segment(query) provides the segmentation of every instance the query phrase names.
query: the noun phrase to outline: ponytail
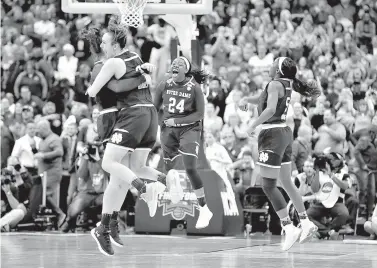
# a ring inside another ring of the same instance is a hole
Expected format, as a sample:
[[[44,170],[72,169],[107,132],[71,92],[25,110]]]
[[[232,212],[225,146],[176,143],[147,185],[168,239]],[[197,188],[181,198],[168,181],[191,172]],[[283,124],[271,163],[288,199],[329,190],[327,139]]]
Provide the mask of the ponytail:
[[[190,70],[186,75],[190,75],[194,77],[195,81],[199,84],[204,84],[207,80],[208,76],[209,76],[207,72],[203,70],[199,69],[196,69],[194,68]]]
[[[294,80],[292,86],[295,91],[306,97],[316,98],[321,95],[321,91],[316,81],[315,80],[311,80],[306,82],[302,81],[296,77],[297,72],[297,68],[296,64],[291,58],[287,57],[279,57],[276,61],[278,62],[279,74],[280,72],[282,78],[286,78]]]
[[[314,80],[310,80],[306,82],[304,82],[299,79],[295,77],[294,79],[293,77],[293,83],[292,85],[294,90],[302,95],[306,97],[316,98],[321,95],[321,91],[316,81]]]

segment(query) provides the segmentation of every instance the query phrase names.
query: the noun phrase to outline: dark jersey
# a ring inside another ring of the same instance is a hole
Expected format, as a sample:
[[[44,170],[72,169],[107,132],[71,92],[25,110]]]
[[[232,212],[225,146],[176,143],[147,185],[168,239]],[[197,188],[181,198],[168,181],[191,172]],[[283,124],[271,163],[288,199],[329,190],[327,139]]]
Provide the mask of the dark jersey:
[[[192,77],[187,82],[180,84],[174,83],[173,79],[169,79],[165,82],[165,86],[162,92],[163,116],[163,120],[171,118],[175,119],[185,117],[197,111],[196,102],[196,94],[197,90],[194,90],[198,87],[201,93],[200,87]],[[195,121],[199,121],[199,119]]]
[[[126,108],[139,104],[153,104],[151,94],[148,83],[143,83],[133,90],[127,92],[119,93],[117,95],[118,107],[119,109]],[[126,73],[119,79],[124,79],[136,77],[141,75],[140,71],[140,66],[143,62],[137,53],[126,51],[123,53],[115,57],[124,60],[126,67]]]
[[[285,92],[284,96],[278,99],[278,101],[275,113],[272,117],[265,122],[265,123],[269,124],[280,123],[285,123],[286,121],[286,117],[291,98],[292,88],[292,80],[288,79],[281,78],[279,79],[275,79],[271,81],[277,81],[281,83],[284,87],[285,88]],[[258,114],[260,115],[267,106],[268,96],[268,91],[267,91],[269,84],[267,84],[266,88],[263,90],[259,98],[258,109]]]
[[[116,93],[106,87],[106,84],[98,93],[95,98],[96,101],[98,105],[100,105],[102,109],[108,109],[106,108],[116,107],[117,103],[116,98]],[[95,68],[99,68],[103,66],[103,62],[99,61],[95,63],[93,69]],[[96,78],[92,76],[90,81],[91,85],[94,81],[95,79]]]

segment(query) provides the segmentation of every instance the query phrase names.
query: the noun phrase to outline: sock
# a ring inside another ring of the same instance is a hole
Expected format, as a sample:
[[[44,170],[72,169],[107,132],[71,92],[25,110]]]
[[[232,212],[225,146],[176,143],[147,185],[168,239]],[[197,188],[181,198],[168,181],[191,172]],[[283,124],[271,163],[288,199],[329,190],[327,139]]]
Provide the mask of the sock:
[[[140,193],[144,193],[146,192],[146,188],[145,183],[139,178],[135,178],[137,179],[134,179],[131,183],[132,186],[136,188],[139,192]]]
[[[166,187],[166,175],[162,173],[158,175],[158,177],[157,181],[165,185]]]
[[[118,219],[119,211],[114,211],[112,215],[111,216],[111,221],[117,221]]]
[[[283,224],[283,227],[292,223],[289,217],[284,217],[286,218],[282,218],[280,219],[282,226]]]
[[[206,205],[206,200],[203,186],[202,188],[194,190],[194,192],[197,198],[199,205],[202,207]]]
[[[108,228],[110,223],[111,215],[113,214],[109,214],[105,213],[106,214],[102,214],[101,224],[106,227]]]
[[[301,220],[309,219],[308,218],[308,216],[305,210],[304,212],[298,213],[300,221]]]

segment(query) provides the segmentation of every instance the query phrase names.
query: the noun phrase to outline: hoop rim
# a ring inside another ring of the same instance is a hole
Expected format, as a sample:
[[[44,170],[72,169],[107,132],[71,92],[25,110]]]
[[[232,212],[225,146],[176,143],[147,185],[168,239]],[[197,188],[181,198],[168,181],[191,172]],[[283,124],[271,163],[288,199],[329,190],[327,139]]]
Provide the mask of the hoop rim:
[[[147,3],[147,4],[142,14],[188,14],[197,15],[208,14],[212,12],[213,6],[213,0],[202,0],[202,3],[192,4],[185,4],[185,6],[182,4],[165,4]],[[67,13],[82,14],[120,14],[120,11],[115,3],[74,3],[73,0],[62,0],[61,8],[63,12]]]

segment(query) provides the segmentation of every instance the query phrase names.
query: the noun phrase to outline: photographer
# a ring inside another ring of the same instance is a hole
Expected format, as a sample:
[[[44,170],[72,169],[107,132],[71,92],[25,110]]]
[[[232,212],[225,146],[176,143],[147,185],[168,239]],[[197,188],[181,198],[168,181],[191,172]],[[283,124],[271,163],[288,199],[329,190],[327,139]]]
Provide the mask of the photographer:
[[[15,157],[8,157],[8,166],[1,170],[1,186],[3,191],[1,195],[2,199],[2,217],[0,220],[0,226],[2,231],[9,231],[10,227],[15,227],[18,223],[24,219],[27,214],[29,206],[29,195],[31,187],[31,178],[29,174],[25,168],[19,164]],[[7,214],[3,215],[3,210]]]
[[[76,226],[76,219],[79,214],[87,208],[94,205],[98,206],[102,205],[102,201],[103,193],[107,185],[108,179],[108,175],[102,170],[100,160],[103,153],[103,148],[102,143],[98,142],[97,125],[96,123],[99,115],[99,110],[95,107],[92,114],[92,123],[81,129],[77,137],[77,152],[79,155],[76,162],[77,172],[71,176],[68,192],[67,203],[68,207],[66,220],[61,229],[63,232],[67,232]]]
[[[315,200],[314,204],[306,211],[310,220],[314,222],[318,227],[319,237],[328,237],[336,239],[339,231],[349,218],[349,212],[344,203],[345,193],[346,190],[351,187],[350,178],[348,174],[348,168],[344,163],[344,161],[341,155],[337,153],[332,153],[324,155],[318,155],[314,157],[314,168],[317,173],[314,179],[318,181],[312,183],[311,187],[313,191],[312,195],[303,197],[303,201]],[[322,217],[332,216],[332,220],[328,225],[321,222]]]

